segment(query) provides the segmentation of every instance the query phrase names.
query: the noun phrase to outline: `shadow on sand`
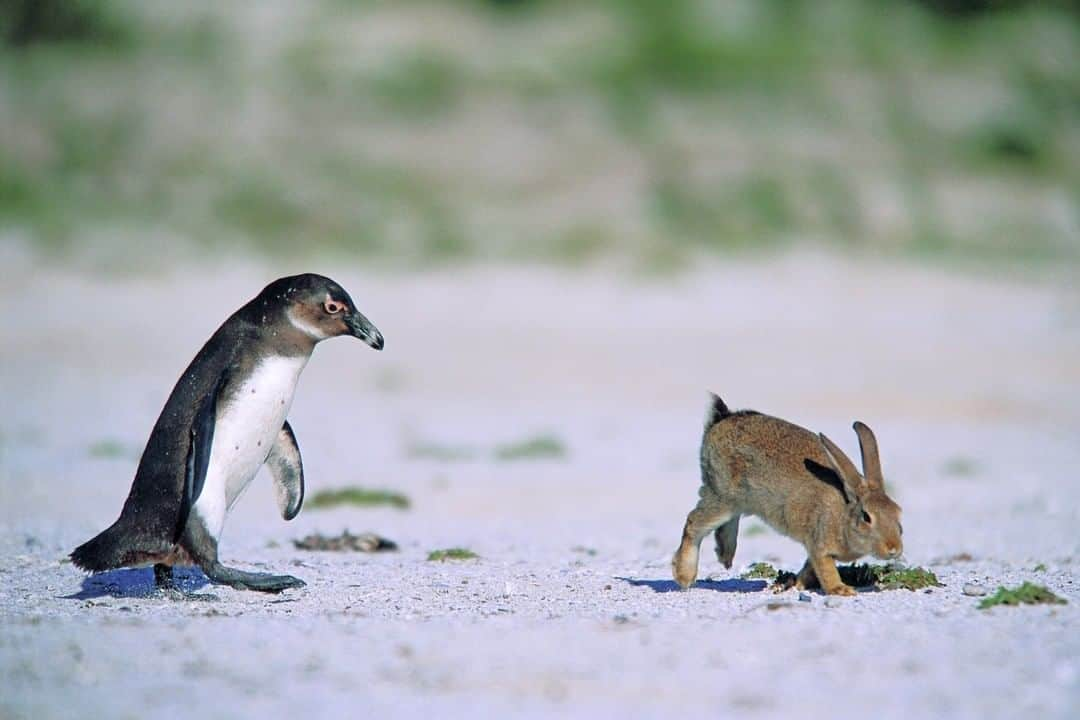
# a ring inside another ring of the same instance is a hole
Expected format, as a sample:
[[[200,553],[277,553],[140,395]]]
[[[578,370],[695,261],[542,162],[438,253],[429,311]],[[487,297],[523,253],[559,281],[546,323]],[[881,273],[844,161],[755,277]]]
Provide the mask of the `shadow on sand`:
[[[89,600],[103,597],[124,598],[146,598],[161,597],[161,592],[155,583],[154,572],[150,567],[136,569],[121,569],[104,572],[88,576],[82,582],[81,590],[74,594],[62,597],[62,599]],[[178,568],[173,571],[174,581],[179,589],[186,593],[191,593],[209,584],[208,579],[199,568]]]
[[[700,589],[731,593],[742,593],[759,592],[765,590],[768,584],[765,580],[746,580],[734,578],[720,581],[708,580],[698,580],[691,589]],[[620,577],[614,578],[636,587],[647,587],[658,593],[678,592],[682,590],[677,583],[672,580],[648,580]]]

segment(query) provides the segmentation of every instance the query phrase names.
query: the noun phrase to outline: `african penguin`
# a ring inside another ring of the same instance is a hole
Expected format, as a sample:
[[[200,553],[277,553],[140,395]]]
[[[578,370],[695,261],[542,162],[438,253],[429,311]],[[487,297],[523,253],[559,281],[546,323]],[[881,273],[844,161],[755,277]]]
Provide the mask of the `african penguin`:
[[[342,335],[356,336],[378,351],[385,345],[380,331],[358,311],[349,295],[331,279],[311,273],[277,279],[225,321],[198,353],[175,386],[150,435],[120,517],[112,526],[70,553],[75,565],[91,572],[153,564],[159,585],[170,585],[172,565],[199,565],[211,581],[236,588],[275,592],[305,584],[293,576],[246,572],[224,566],[218,562],[218,542],[228,513],[264,463],[270,468],[279,509],[287,521],[298,515],[303,500],[304,484],[300,453],[293,431],[286,419],[299,377],[318,341]]]

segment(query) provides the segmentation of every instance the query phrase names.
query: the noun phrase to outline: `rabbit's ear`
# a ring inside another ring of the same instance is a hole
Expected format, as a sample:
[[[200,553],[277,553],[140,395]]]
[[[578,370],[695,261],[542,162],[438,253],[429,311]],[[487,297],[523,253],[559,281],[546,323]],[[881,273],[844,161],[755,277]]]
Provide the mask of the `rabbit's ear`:
[[[840,448],[821,432],[819,437],[830,463],[839,476],[844,486],[845,492],[848,497],[848,502],[853,502],[864,494],[865,483],[852,462]]]
[[[856,421],[852,427],[858,435],[862,457],[863,472],[867,485],[873,489],[879,490],[883,489],[884,482],[876,439],[871,429],[862,422]]]

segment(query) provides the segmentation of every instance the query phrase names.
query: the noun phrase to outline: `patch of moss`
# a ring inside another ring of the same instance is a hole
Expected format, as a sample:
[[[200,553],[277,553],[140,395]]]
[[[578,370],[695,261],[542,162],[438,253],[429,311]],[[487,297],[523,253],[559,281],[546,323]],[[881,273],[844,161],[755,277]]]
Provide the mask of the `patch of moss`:
[[[1025,582],[1018,587],[1012,589],[1000,586],[994,594],[980,601],[977,607],[981,609],[987,609],[999,605],[1016,606],[1024,604],[1034,605],[1039,604],[1049,604],[1060,605],[1067,604],[1067,600],[1057,595],[1044,586]]]
[[[941,587],[942,585],[932,571],[917,567],[908,568],[890,565],[855,564],[838,567],[840,577],[845,583],[854,587],[866,587],[875,586],[884,590],[907,589],[912,591],[929,587]]]
[[[743,532],[744,537],[752,537],[766,534],[767,530],[764,525],[759,524],[755,524],[746,528]]]
[[[429,119],[432,115],[454,109],[459,103],[464,91],[464,75],[452,58],[437,52],[424,50],[391,61],[371,82],[371,92],[373,97],[388,109],[403,116]]]
[[[125,445],[118,441],[110,439],[106,439],[94,443],[90,445],[87,451],[89,456],[96,459],[118,459],[127,457],[131,454],[129,450]]]
[[[978,465],[974,460],[964,457],[954,457],[949,459],[943,464],[942,469],[943,473],[947,475],[959,477],[969,477],[975,475],[978,470]]]
[[[756,562],[751,564],[749,568],[739,576],[743,580],[758,579],[773,580],[777,578],[779,573],[777,569],[767,562]]]
[[[345,505],[360,506],[389,506],[401,509],[408,509],[411,503],[408,497],[400,493],[386,490],[374,489],[368,489],[354,486],[332,490],[319,491],[310,497],[306,502],[307,507],[313,509],[323,509]]]
[[[479,557],[476,553],[466,548],[455,547],[451,548],[431,551],[428,555],[427,560],[444,562],[450,560],[461,560],[478,559]]]
[[[1034,572],[1046,572],[1047,568],[1046,564],[1039,562],[1033,569]]]
[[[494,455],[496,460],[505,462],[525,460],[558,459],[564,458],[567,454],[566,447],[560,439],[552,435],[540,435],[517,442],[501,445],[495,448]]]
[[[594,260],[617,246],[618,242],[611,229],[601,224],[593,223],[572,226],[564,232],[550,239],[548,243],[542,247],[540,254],[558,263],[570,266],[580,266]]]
[[[429,460],[441,462],[456,462],[469,460],[473,458],[475,454],[474,450],[465,446],[448,445],[432,442],[412,442],[407,449],[407,454],[410,459],[419,460]]]

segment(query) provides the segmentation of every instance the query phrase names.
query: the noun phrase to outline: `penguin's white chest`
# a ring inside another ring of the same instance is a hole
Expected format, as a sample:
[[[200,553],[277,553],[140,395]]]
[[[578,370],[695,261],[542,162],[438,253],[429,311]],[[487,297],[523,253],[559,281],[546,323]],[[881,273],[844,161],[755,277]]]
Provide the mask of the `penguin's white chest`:
[[[228,511],[251,482],[266,459],[277,438],[290,408],[297,382],[308,358],[303,357],[272,357],[261,360],[246,379],[240,383],[228,401],[218,407],[211,452],[203,488],[194,507],[214,537],[219,536]]]

